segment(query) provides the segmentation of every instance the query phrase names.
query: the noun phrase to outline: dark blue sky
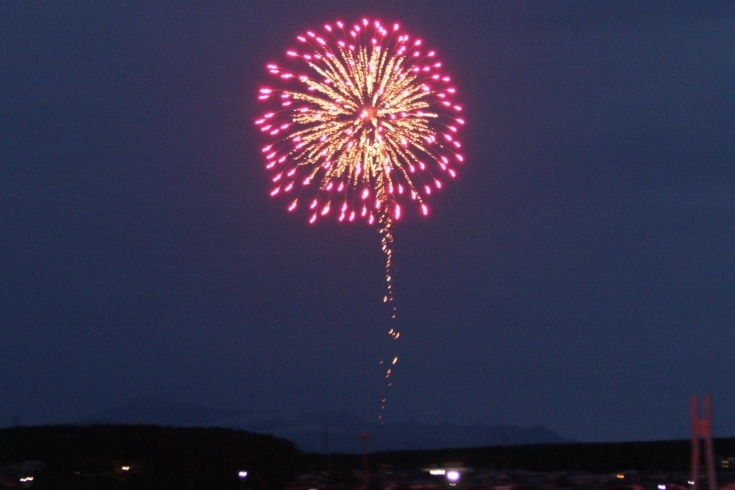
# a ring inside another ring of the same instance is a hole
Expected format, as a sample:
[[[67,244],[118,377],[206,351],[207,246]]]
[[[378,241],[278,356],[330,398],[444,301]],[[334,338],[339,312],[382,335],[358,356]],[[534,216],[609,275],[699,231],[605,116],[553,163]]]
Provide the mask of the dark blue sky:
[[[713,393],[716,435],[735,436],[733,375],[735,321],[735,3],[693,2],[288,1],[256,2],[1,2],[0,18],[0,426],[17,413],[24,423],[68,422],[141,396],[221,407],[298,412],[341,408],[373,420],[382,387],[376,361],[384,349],[383,266],[376,229],[323,223],[314,228],[270,198],[253,121],[263,108],[255,102],[256,87],[268,81],[263,65],[281,58],[296,34],[335,19],[356,20],[364,15],[398,22],[436,49],[458,84],[468,123],[464,138],[467,160],[459,178],[432,199],[432,217],[403,219],[396,228],[396,284],[403,344],[389,419],[544,425],[573,440],[598,441],[688,437],[688,395]]]

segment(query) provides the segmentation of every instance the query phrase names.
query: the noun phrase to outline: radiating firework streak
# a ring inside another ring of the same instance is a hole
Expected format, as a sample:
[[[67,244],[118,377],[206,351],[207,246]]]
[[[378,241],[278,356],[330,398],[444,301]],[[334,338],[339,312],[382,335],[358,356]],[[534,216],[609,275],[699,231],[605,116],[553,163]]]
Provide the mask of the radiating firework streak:
[[[293,212],[303,202],[307,205],[310,224],[328,215],[347,222],[363,219],[372,224],[378,221],[382,247],[386,260],[386,294],[383,300],[390,305],[392,320],[396,315],[392,283],[392,222],[402,216],[401,202],[412,203],[425,216],[429,211],[425,200],[432,192],[442,188],[444,179],[456,177],[455,166],[464,160],[457,134],[465,122],[459,115],[463,108],[452,101],[456,90],[433,50],[424,50],[422,40],[401,32],[398,24],[386,28],[381,22],[364,19],[348,28],[341,22],[324,25],[324,33],[309,31],[297,37],[299,47],[287,50],[288,67],[273,63],[267,65],[268,72],[279,80],[277,86],[260,88],[258,98],[275,106],[255,123],[273,141],[262,148],[272,179],[271,196],[288,196],[288,209]],[[386,377],[390,383],[395,357],[386,369]],[[387,332],[395,340],[401,335],[394,327]]]

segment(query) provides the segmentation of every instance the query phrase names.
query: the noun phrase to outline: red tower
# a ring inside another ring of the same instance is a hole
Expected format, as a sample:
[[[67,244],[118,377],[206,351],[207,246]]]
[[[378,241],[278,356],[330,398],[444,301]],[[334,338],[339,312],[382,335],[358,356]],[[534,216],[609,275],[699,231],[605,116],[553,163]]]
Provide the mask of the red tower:
[[[708,490],[718,490],[715,472],[712,433],[711,395],[705,395],[704,400],[704,418],[700,419],[699,414],[697,397],[693,395],[690,400],[691,406],[692,430],[692,450],[690,476],[690,486],[691,490],[699,490],[699,483],[701,471],[700,450],[702,440],[704,440],[705,452],[705,462],[706,466]]]

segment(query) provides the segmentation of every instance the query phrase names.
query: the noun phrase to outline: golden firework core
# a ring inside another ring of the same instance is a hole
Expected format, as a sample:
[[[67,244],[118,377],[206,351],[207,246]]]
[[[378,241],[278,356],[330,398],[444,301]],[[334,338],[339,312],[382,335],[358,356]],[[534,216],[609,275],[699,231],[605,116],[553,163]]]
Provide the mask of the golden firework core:
[[[377,113],[377,109],[374,107],[369,105],[365,105],[366,106],[363,106],[360,115],[361,113],[361,118],[371,121],[373,121],[377,118],[378,114]]]

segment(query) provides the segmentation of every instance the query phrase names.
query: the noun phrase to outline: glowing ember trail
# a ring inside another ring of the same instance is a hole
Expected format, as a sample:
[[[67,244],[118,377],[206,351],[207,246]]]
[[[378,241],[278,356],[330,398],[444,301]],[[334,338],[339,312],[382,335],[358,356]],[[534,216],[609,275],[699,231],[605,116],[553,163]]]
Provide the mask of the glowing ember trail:
[[[401,32],[399,25],[385,26],[376,20],[363,19],[350,27],[338,21],[324,26],[321,32],[309,31],[297,37],[297,46],[286,51],[287,64],[268,63],[267,70],[277,81],[273,86],[260,88],[258,98],[273,107],[254,122],[271,142],[262,148],[273,185],[269,195],[285,197],[289,212],[305,206],[310,224],[329,216],[343,223],[364,220],[371,225],[377,223],[385,256],[386,290],[384,301],[390,308],[392,321],[396,318],[392,279],[392,225],[409,209],[416,209],[424,216],[428,214],[427,196],[443,187],[443,181],[456,177],[456,166],[464,161],[458,134],[464,122],[461,116],[462,107],[453,102],[456,90],[433,50],[424,49],[422,40]],[[383,362],[388,387],[398,357],[389,362]],[[388,330],[389,337],[396,340],[401,336],[394,326]],[[380,409],[385,408],[385,397]]]

